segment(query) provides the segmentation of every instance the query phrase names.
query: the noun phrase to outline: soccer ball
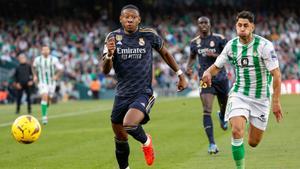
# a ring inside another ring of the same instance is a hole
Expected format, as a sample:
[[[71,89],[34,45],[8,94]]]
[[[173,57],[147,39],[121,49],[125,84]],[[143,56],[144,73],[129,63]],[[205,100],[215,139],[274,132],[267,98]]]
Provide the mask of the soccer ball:
[[[37,140],[40,136],[41,132],[41,127],[39,121],[34,117],[30,115],[22,115],[16,119],[12,125],[11,132],[12,130],[12,134],[17,141],[21,143],[28,144],[32,143]]]

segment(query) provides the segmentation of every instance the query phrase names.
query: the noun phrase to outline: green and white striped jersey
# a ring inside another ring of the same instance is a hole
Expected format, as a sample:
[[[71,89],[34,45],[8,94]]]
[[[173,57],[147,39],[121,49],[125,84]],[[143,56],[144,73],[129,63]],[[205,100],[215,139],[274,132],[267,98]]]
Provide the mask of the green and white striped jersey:
[[[57,70],[61,70],[63,69],[63,65],[59,62],[58,58],[54,57],[50,55],[47,58],[42,55],[40,56],[39,56],[34,59],[33,66],[37,70],[38,74],[37,76],[38,76],[39,83],[50,85],[56,84],[55,83],[54,79],[53,81],[53,76],[54,76]]]
[[[253,35],[253,40],[249,44],[245,45],[240,42],[238,37],[231,40],[227,43],[222,52],[218,57],[214,64],[219,68],[222,68],[227,61],[228,61],[235,66],[236,77],[235,82],[231,91],[232,92],[240,93],[244,95],[249,97],[258,99],[263,98],[270,98],[272,86],[272,77],[270,71],[278,67],[279,65],[277,56],[275,52],[273,44],[268,40],[264,38],[257,35]]]

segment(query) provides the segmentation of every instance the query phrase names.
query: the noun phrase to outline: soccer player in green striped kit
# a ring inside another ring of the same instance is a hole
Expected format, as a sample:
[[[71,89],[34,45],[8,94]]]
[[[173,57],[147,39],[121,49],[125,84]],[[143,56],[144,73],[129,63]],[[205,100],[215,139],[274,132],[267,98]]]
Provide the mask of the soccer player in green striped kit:
[[[233,157],[237,169],[245,169],[245,153],[243,139],[247,121],[249,122],[248,143],[251,147],[255,147],[258,145],[262,138],[267,125],[270,107],[272,103],[272,110],[278,123],[283,118],[282,113],[280,100],[281,80],[281,75],[278,64],[278,59],[272,43],[266,39],[254,34],[253,33],[255,27],[254,22],[254,15],[248,11],[241,11],[236,18],[236,29],[238,37],[231,40],[227,43],[222,52],[218,57],[214,64],[205,71],[202,77],[203,82],[210,86],[212,76],[216,75],[224,65],[226,62],[230,62],[235,67],[236,75],[236,80],[230,92],[225,115],[225,119],[230,122],[232,130],[232,141],[231,139]]]
[[[41,51],[42,55],[35,58],[33,64],[34,81],[37,82],[38,80],[38,86],[39,92],[41,95],[41,106],[42,118],[42,122],[44,125],[48,123],[48,119],[47,114],[48,103],[55,93],[56,83],[63,69],[63,65],[59,62],[58,58],[54,57],[55,56],[50,55],[50,50],[48,46],[43,46]]]

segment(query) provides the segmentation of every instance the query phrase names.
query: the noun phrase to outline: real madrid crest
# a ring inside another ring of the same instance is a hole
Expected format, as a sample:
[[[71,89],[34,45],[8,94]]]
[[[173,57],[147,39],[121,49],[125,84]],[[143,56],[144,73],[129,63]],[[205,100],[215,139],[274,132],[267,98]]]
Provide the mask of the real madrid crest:
[[[116,39],[118,42],[116,43],[122,45],[122,41],[121,43],[123,37],[121,36],[123,35],[116,35]]]
[[[144,46],[145,44],[145,42],[143,38],[139,38],[139,44],[140,46]]]
[[[214,41],[210,41],[210,47],[214,47],[215,45]]]

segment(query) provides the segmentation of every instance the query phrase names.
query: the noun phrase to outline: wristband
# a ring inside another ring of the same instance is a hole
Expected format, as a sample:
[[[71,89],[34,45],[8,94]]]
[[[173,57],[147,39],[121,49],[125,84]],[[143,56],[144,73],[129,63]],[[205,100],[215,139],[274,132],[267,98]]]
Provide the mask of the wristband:
[[[177,76],[179,76],[183,74],[183,72],[180,68],[176,73]]]
[[[105,56],[106,59],[111,60],[113,57],[113,55],[109,57],[107,53]]]

